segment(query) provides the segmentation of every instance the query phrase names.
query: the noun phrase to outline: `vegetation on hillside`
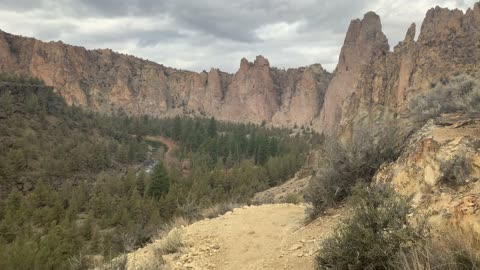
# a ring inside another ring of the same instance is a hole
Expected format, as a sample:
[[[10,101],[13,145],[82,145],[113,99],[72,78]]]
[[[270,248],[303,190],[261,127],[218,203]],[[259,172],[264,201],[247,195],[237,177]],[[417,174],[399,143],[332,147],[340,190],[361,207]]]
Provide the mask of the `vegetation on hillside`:
[[[23,84],[40,85],[44,85],[44,84],[43,80],[37,77],[24,74],[23,74],[22,74],[0,73],[0,83],[14,83]]]
[[[354,209],[351,217],[337,230],[333,236],[324,241],[316,259],[316,269],[389,269],[391,258],[400,251],[402,244],[408,241],[414,241],[420,237],[409,225],[407,218],[411,208],[407,199],[397,195],[389,186],[365,186],[359,185],[354,189],[352,203]]]
[[[480,111],[480,83],[478,80],[466,75],[459,75],[448,80],[444,80],[437,84],[431,89],[414,97],[411,102],[410,106],[412,115],[422,125],[428,120],[439,116],[446,113],[462,113],[467,115],[478,114]]]
[[[70,107],[49,88],[4,84],[0,89],[0,171],[1,194],[4,199],[0,200],[0,269],[81,269],[92,265],[93,255],[102,255],[107,259],[141,246],[148,242],[159,227],[179,214],[194,220],[202,209],[225,203],[248,202],[253,194],[290,178],[303,165],[309,142],[319,140],[318,134],[307,132],[293,136],[285,129],[270,129],[251,124],[234,124],[218,122],[214,119],[186,118],[157,119],[145,116],[133,117],[121,112],[110,116],[101,115],[75,107]],[[160,161],[150,174],[132,169],[148,159],[149,145],[143,138],[147,136],[167,136],[179,143],[176,155],[179,160],[188,160],[188,169],[183,168],[181,162],[173,163],[167,167]]]
[[[307,202],[311,203],[311,207],[308,210],[308,219],[312,220],[319,216],[328,208],[333,207],[342,202],[352,193],[352,188],[358,184],[362,184],[370,183],[372,178],[383,163],[393,161],[398,157],[400,150],[395,136],[396,132],[394,127],[387,127],[377,134],[370,132],[359,130],[350,144],[341,144],[332,139],[328,140],[322,145],[321,152],[320,165],[316,175],[312,178],[306,191],[305,198]]]
[[[476,233],[461,231],[455,228],[438,238],[428,232],[428,224],[417,220],[417,225],[413,226],[412,219],[409,215],[412,209],[410,200],[395,193],[391,187],[376,184],[371,182],[373,176],[383,163],[393,161],[398,157],[399,149],[395,143],[400,141],[387,133],[371,136],[354,138],[352,144],[342,145],[330,143],[323,146],[323,152],[327,158],[322,159],[319,173],[312,181],[307,192],[307,200],[313,204],[309,212],[309,218],[314,218],[323,213],[326,208],[336,206],[339,202],[348,201],[353,209],[350,217],[338,228],[333,236],[325,240],[316,258],[315,269],[404,269],[421,270],[440,269],[480,269],[480,258],[479,254],[480,242]],[[432,89],[413,98],[410,108],[419,127],[429,120],[446,113],[460,113],[468,116],[476,114],[480,111],[480,89],[478,81],[463,75],[442,82]],[[471,170],[469,162],[462,155],[443,162],[441,170],[443,175],[439,184],[455,187],[465,184],[465,179]]]
[[[315,262],[315,269],[344,269],[361,270],[365,269],[380,270],[398,269],[423,270],[455,270],[480,269],[480,257],[478,251],[480,247],[480,240],[475,232],[467,231],[462,231],[457,228],[453,228],[439,237],[431,234],[428,226],[425,222],[420,220],[415,223],[409,215],[413,209],[409,199],[399,195],[389,186],[381,185],[360,185],[355,187],[349,202],[353,211],[350,216],[335,232],[333,236],[323,241]]]

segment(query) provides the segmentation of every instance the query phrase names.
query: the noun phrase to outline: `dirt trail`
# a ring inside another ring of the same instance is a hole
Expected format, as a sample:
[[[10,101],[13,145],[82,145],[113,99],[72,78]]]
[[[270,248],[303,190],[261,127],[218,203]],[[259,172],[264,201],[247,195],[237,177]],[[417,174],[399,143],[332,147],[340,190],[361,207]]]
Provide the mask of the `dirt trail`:
[[[169,269],[223,269],[227,270],[248,269],[286,269],[290,270],[301,269],[312,269],[315,252],[318,248],[320,240],[331,233],[338,222],[339,214],[322,218],[306,226],[302,225],[305,207],[301,205],[285,204],[271,204],[273,205],[249,206],[235,209],[218,218],[203,220],[183,228],[183,238],[186,245],[182,252],[163,256]],[[158,260],[154,251],[159,242],[155,242],[129,255],[129,269],[147,269],[149,264]]]
[[[166,152],[164,154],[164,161],[166,165],[173,164],[177,162],[177,159],[174,157],[173,152],[177,146],[175,142],[172,140],[166,137],[160,136],[145,136],[144,139],[148,141],[159,142],[167,146]]]

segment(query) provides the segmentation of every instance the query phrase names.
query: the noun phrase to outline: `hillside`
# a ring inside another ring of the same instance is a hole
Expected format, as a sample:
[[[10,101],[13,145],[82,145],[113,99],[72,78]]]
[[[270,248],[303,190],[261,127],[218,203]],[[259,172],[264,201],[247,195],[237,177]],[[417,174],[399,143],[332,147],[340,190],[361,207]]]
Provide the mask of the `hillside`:
[[[62,98],[55,93],[51,87],[40,84],[35,85],[11,82],[0,82],[0,150],[2,154],[0,158],[0,197],[4,197],[12,190],[27,192],[32,191],[37,181],[42,179],[52,186],[58,188],[68,181],[80,182],[85,180],[92,181],[101,171],[122,171],[126,172],[126,168],[140,163],[146,160],[149,151],[146,143],[131,137],[124,131],[114,129],[111,125],[111,119],[87,112],[75,107],[68,107]]]

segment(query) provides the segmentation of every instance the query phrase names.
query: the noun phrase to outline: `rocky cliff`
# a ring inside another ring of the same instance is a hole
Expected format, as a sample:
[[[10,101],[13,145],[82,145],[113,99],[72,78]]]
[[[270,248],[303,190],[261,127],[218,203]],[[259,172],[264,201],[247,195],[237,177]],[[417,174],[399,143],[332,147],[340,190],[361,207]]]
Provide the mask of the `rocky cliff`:
[[[214,116],[220,119],[232,121],[273,122],[278,125],[289,124],[307,124],[318,115],[331,75],[318,64],[303,68],[283,70],[270,67],[268,60],[259,55],[252,64],[242,58],[238,72],[232,75],[213,68],[208,72],[197,73],[171,68],[132,56],[116,53],[110,50],[89,50],[56,42],[47,43],[31,38],[22,37],[0,32],[0,72],[32,74],[44,80],[48,85],[52,85],[65,98],[68,103],[87,107],[101,112],[108,113],[121,109],[131,114],[146,114],[154,116],[169,116],[181,114],[191,115]]]
[[[413,23],[408,30],[405,39],[401,42],[391,51],[381,28],[380,18],[374,13],[367,13],[362,20],[355,20],[351,22],[340,56],[336,72],[327,90],[324,103],[318,120],[315,125],[317,129],[332,134],[338,134],[346,138],[350,137],[356,128],[367,125],[371,126],[387,120],[398,120],[398,116],[407,108],[409,98],[416,93],[427,90],[437,83],[442,83],[450,77],[463,73],[478,77],[480,69],[479,63],[480,57],[480,3],[476,3],[473,9],[469,9],[465,12],[437,7],[428,11],[422,25],[418,40],[414,41],[417,26]]]
[[[380,17],[369,11],[362,20],[356,19],[351,22],[341,52],[338,65],[333,75],[327,72],[318,64],[302,68],[283,70],[270,67],[269,61],[260,55],[252,63],[245,59],[241,60],[239,71],[232,75],[215,69],[198,73],[175,69],[131,56],[116,53],[109,50],[89,50],[56,42],[44,42],[0,32],[0,72],[30,73],[41,78],[48,84],[53,86],[69,103],[88,107],[95,110],[107,113],[121,109],[133,114],[147,114],[155,116],[190,115],[214,116],[222,120],[260,123],[264,121],[276,125],[312,125],[316,130],[347,139],[361,126],[373,127],[387,120],[397,120],[404,113],[411,96],[455,75],[464,73],[479,77],[480,43],[480,3],[476,3],[473,8],[465,12],[437,7],[428,11],[421,27],[419,37],[415,40],[416,28],[414,24],[409,28],[404,39],[391,51],[386,37],[382,31]]]

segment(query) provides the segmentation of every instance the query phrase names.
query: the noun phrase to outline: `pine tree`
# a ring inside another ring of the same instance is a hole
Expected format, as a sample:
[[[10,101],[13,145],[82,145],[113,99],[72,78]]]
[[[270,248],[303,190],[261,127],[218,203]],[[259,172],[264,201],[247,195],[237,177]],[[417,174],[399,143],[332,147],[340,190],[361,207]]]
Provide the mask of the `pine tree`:
[[[136,177],[136,188],[138,192],[139,195],[143,197],[145,192],[145,172],[142,170]]]
[[[217,136],[217,128],[216,121],[214,117],[211,117],[209,123],[207,130],[208,134],[208,136],[212,138],[216,136]]]
[[[154,168],[151,177],[151,182],[147,192],[147,195],[158,200],[166,194],[168,193],[170,186],[170,179],[169,179],[167,171],[162,162],[159,162]]]
[[[36,208],[40,208],[51,205],[52,201],[52,193],[53,191],[45,185],[42,179],[40,179],[37,183],[34,191],[31,198],[32,200],[32,206]]]
[[[178,117],[175,117],[173,127],[173,137],[175,140],[179,140],[181,138],[182,132],[182,125],[180,117],[176,116]]]

